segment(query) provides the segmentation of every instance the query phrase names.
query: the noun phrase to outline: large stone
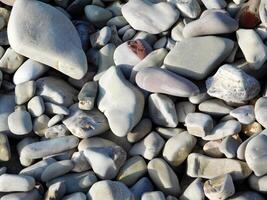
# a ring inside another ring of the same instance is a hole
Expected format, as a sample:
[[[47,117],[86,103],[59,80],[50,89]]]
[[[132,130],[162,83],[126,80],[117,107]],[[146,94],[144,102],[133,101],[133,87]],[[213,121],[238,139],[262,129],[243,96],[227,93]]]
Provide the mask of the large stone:
[[[233,66],[226,64],[219,68],[215,75],[207,79],[206,83],[207,91],[209,95],[217,98],[222,99],[227,102],[238,103],[243,103],[246,101],[253,99],[260,91],[260,85],[258,81],[253,77],[247,74],[243,71],[240,69],[238,69]]]
[[[11,47],[17,52],[27,57],[52,67],[73,78],[78,79],[82,78],[87,71],[87,60],[85,54],[82,49],[81,41],[75,28],[69,19],[61,12],[48,4],[39,1],[31,0],[19,0],[21,1],[16,1],[13,7],[8,26],[8,36]]]
[[[1,176],[0,174],[0,192],[25,192],[29,191],[33,189],[35,185],[35,181],[32,177],[25,175],[6,174],[2,174]]]
[[[202,37],[191,38],[185,39],[175,45],[175,46],[169,53],[166,57],[164,61],[165,66],[170,70],[187,77],[196,80],[200,80],[204,79],[215,69],[228,57],[234,46],[234,41],[224,38],[217,37],[213,36],[206,36]]]
[[[98,106],[99,110],[104,113],[108,120],[110,128],[114,134],[121,137],[126,136],[128,132],[132,130],[132,129],[139,121],[141,119],[144,107],[144,97],[140,90],[134,86],[129,82],[125,79],[122,73],[119,68],[113,66],[106,71],[101,77],[99,81],[99,85]]]
[[[122,9],[122,13],[125,18],[132,27],[136,30],[144,31],[153,34],[157,34],[167,30],[174,24],[179,17],[179,12],[169,4],[165,2],[155,3],[150,2],[152,1],[146,0],[137,0],[135,1],[130,1],[123,6]],[[160,18],[157,16],[161,16]]]

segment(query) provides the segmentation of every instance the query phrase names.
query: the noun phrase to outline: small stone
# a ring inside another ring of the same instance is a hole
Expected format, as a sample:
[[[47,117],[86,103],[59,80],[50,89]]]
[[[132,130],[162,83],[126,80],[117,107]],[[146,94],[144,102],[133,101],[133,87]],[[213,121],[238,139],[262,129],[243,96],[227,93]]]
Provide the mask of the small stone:
[[[23,0],[21,1],[16,1],[13,7],[8,26],[8,36],[11,47],[17,52],[29,58],[52,67],[67,75],[76,79],[81,79],[87,71],[87,62],[85,53],[83,51],[81,41],[77,32],[71,21],[60,11],[48,4],[39,1],[29,0]],[[42,19],[43,24],[40,27],[40,19]],[[46,30],[50,30],[54,33],[52,34]],[[50,15],[50,19],[46,17]],[[28,13],[26,16],[24,12]]]
[[[103,133],[109,129],[109,125],[107,120],[105,116],[99,110],[95,109],[89,111],[85,111],[81,110],[78,108],[78,104],[74,104],[74,105],[70,107],[70,113],[67,118],[64,119],[63,122],[73,135],[74,135],[80,138],[85,138],[94,136]]]
[[[204,200],[205,198],[205,196],[203,188],[204,185],[201,179],[202,178],[196,178],[186,189],[180,197],[180,200],[187,200],[191,199],[200,200]]]
[[[64,119],[64,115],[58,114],[56,115],[55,115],[49,120],[47,125],[49,126],[47,127],[51,127],[57,124],[63,120]]]
[[[174,103],[167,95],[159,94],[151,94],[148,99],[148,101],[149,113],[150,117],[155,124],[166,127],[176,127],[178,123],[177,115]]]
[[[169,71],[165,69],[153,67],[149,67],[138,72],[136,76],[136,82],[139,87],[150,92],[167,94],[170,95],[181,97],[189,97],[195,95],[199,93],[199,89],[194,83],[189,80]]]
[[[50,180],[68,173],[68,172],[72,170],[73,166],[73,165],[72,161],[68,160],[65,160],[61,161],[55,162],[45,168],[41,175],[41,180],[44,182],[48,182]]]
[[[0,192],[25,192],[29,191],[33,189],[35,185],[35,180],[31,176],[23,175],[7,174],[3,174],[1,175],[0,176]]]
[[[250,105],[245,105],[247,106],[242,106],[235,109],[230,112],[230,114],[231,116],[237,118],[239,122],[243,124],[248,125],[254,122],[255,120],[254,107]]]
[[[42,199],[42,195],[40,193],[37,189],[34,189],[28,192],[22,192],[12,193],[5,195],[1,197],[1,200],[22,200],[26,199],[24,200],[35,199]]]
[[[147,169],[146,163],[144,159],[142,157],[138,156],[134,156],[127,160],[123,166],[121,168],[116,178],[116,180],[121,182],[125,184],[127,186],[131,186],[137,182],[139,178],[141,178],[146,173]]]
[[[72,15],[76,15],[84,12],[83,11],[83,10],[86,5],[91,4],[92,0],[74,0],[74,2],[73,0],[69,6],[68,5],[67,11]]]
[[[77,137],[73,136],[63,136],[65,137],[61,137],[33,143],[26,146],[22,149],[21,153],[21,157],[23,157],[31,159],[36,159],[62,152],[67,150],[72,149],[78,146],[79,141]]]
[[[27,108],[28,110],[33,117],[38,117],[42,115],[44,113],[45,109],[44,101],[43,101],[42,97],[38,96],[33,97],[29,102],[28,101]]]
[[[137,1],[130,1],[122,6],[122,13],[124,17],[128,22],[135,30],[144,31],[153,34],[157,34],[167,30],[174,24],[179,17],[179,12],[169,4],[165,2],[155,3],[152,2],[148,0],[143,1],[139,0],[135,0]],[[156,16],[160,16],[158,15],[162,16],[160,19]],[[143,19],[140,21],[136,19],[138,19]],[[142,8],[142,13],[140,9],[140,8]]]
[[[231,196],[235,194],[235,189],[231,175],[227,174],[226,175],[222,175],[218,177],[208,180],[204,183],[204,189],[205,195],[208,199],[213,200],[222,200],[226,199]]]
[[[94,5],[86,5],[84,9],[85,15],[88,20],[95,25],[99,27],[104,26],[109,19],[112,18],[112,12],[107,9],[105,9],[101,7]]]
[[[78,95],[79,104],[79,108],[83,110],[92,110],[94,106],[95,101],[97,94],[98,86],[97,82],[95,82],[91,81],[93,82],[88,82],[85,84],[83,86],[81,90]]]
[[[25,103],[33,97],[35,93],[36,87],[36,83],[33,81],[30,81],[26,82],[16,85],[15,90],[15,100],[17,104],[17,105],[21,105]]]
[[[8,138],[5,134],[1,133],[0,134],[0,162],[7,161],[9,161],[11,158],[11,152]]]
[[[44,196],[44,200],[61,199],[62,199],[62,198],[66,192],[66,188],[64,183],[62,182],[58,182],[56,183],[51,185],[48,189]]]
[[[148,171],[149,175],[153,182],[164,194],[168,195],[172,195],[177,196],[180,192],[180,186],[178,178],[172,169],[163,159],[159,158],[155,158],[148,163]]]
[[[90,138],[82,139],[80,143],[79,144],[78,149],[79,151],[83,151],[89,148],[98,147],[108,147],[117,146],[117,144],[107,139],[106,139],[99,137],[94,137]]]
[[[165,198],[164,194],[160,191],[154,191],[152,192],[147,192],[143,194],[141,200],[157,200],[155,199],[160,200],[165,200]]]
[[[226,120],[228,121],[218,123],[213,129],[210,133],[203,137],[202,138],[202,139],[207,140],[218,140],[223,138],[229,136],[239,133],[241,130],[241,125],[238,121],[234,120]]]
[[[266,48],[262,40],[258,34],[252,29],[240,29],[236,32],[237,40],[238,44],[243,53],[246,60],[251,68],[256,70],[260,69],[265,62],[267,58],[267,55]]]
[[[259,98],[256,102],[255,107],[255,115],[256,119],[263,127],[267,127],[266,118],[267,102],[267,97],[263,97]]]
[[[267,181],[267,177],[266,175],[264,176],[259,177],[253,174],[253,175],[250,176],[248,180],[249,184],[249,185],[252,189],[262,193],[265,193],[266,195],[267,189],[267,184],[266,186]]]
[[[223,139],[219,147],[219,150],[228,158],[234,158],[236,157],[238,148],[242,141],[241,141],[237,139],[232,136],[227,136],[227,137]]]
[[[261,132],[262,132],[262,127],[258,122],[254,122],[248,125],[243,125],[242,128],[241,132],[247,135],[247,136],[251,136],[255,134],[257,134]]]
[[[187,175],[191,177],[199,177],[207,179],[211,179],[219,176],[225,174],[230,173],[234,181],[235,180],[241,180],[245,179],[250,175],[252,171],[251,170],[248,166],[246,162],[241,161],[232,159],[224,158],[213,158],[197,153],[192,153],[188,156],[187,161]],[[219,167],[217,166],[225,166],[223,167],[217,168]]]
[[[72,199],[79,200],[86,200],[86,195],[84,193],[80,192],[76,192],[76,193],[69,194],[71,195],[64,196],[62,200],[74,200]]]
[[[102,179],[111,179],[115,178],[120,168],[124,163],[126,160],[127,154],[120,146],[117,146],[113,147],[94,147],[84,150],[84,155],[88,161],[95,173]]]
[[[203,147],[203,150],[205,154],[205,155],[215,158],[219,158],[223,157],[224,154],[220,151],[220,146],[222,142],[222,140],[216,140],[212,141],[208,141]]]
[[[229,52],[233,49],[234,45],[233,41],[228,39],[212,36],[207,36],[203,37],[200,37],[184,39],[184,40],[176,44],[174,48],[169,52],[164,61],[166,68],[181,75],[185,76],[191,79],[198,80],[203,80],[215,69],[229,56]],[[209,56],[204,52],[210,52]]]
[[[90,189],[87,195],[88,199],[93,200],[103,199],[103,198],[111,200],[132,200],[134,199],[133,195],[129,189],[122,183],[117,181],[105,180],[101,181],[99,181],[94,184]]]
[[[97,178],[93,171],[87,171],[86,172],[76,173],[70,173],[63,176],[58,177],[47,183],[46,182],[47,187],[48,187],[56,183],[61,182],[64,184],[65,184],[67,193],[84,192],[88,192],[89,188],[96,182],[97,182]]]
[[[7,73],[11,74],[13,73],[20,67],[24,60],[24,57],[16,52],[11,48],[8,48],[5,52],[3,56],[1,57],[0,62],[0,70]]]
[[[164,147],[163,152],[162,154],[164,158],[171,166],[175,166],[176,167],[180,165],[185,161],[187,157],[191,152],[195,146],[197,141],[197,139],[193,136],[189,134],[187,133],[189,132],[183,132],[181,133],[180,133],[176,136],[171,137],[166,143]]]
[[[34,133],[40,136],[44,136],[44,131],[47,127],[48,129],[48,123],[50,119],[48,116],[43,114],[43,115],[40,116],[34,119],[33,124],[33,129]]]
[[[151,132],[151,133],[147,135],[144,139],[139,142],[134,144],[132,148],[130,149],[129,154],[133,156],[136,155],[141,155],[146,159],[150,160],[157,156],[159,154],[163,147],[165,142],[163,138],[156,132]]]
[[[172,138],[172,137],[176,136],[181,133],[185,131],[183,128],[168,128],[160,127],[156,127],[156,130],[163,138],[168,139]]]
[[[150,119],[149,118],[145,118],[141,120],[127,135],[127,140],[132,143],[134,143],[140,140],[144,137],[149,133],[151,132],[152,128],[152,123]]]
[[[243,71],[234,67],[230,65],[226,64],[219,68],[215,75],[207,79],[206,83],[207,91],[209,95],[217,98],[222,99],[227,102],[238,103],[242,103],[249,100],[253,99],[260,91],[260,85],[258,81],[254,78]]]
[[[122,16],[117,16],[113,17],[107,21],[109,22],[106,23],[106,25],[111,26],[115,26],[116,28],[120,28],[128,24],[128,23],[124,17]]]
[[[202,112],[206,113],[213,116],[223,116],[229,114],[230,112],[233,108],[226,104],[225,103],[224,101],[217,99],[209,99],[199,104],[198,109]]]
[[[77,151],[79,152],[74,152],[71,158],[72,161],[74,166],[72,170],[74,172],[81,172],[88,171],[91,167],[88,162],[85,156],[84,155],[83,151]]]
[[[225,8],[227,4],[225,0],[201,0],[203,4],[204,4],[207,9],[220,9]]]
[[[230,16],[228,12],[227,11],[219,10],[207,10],[203,12],[198,20],[195,20],[191,22],[186,25],[185,26],[183,30],[183,35],[185,38],[199,36],[206,35],[210,35],[225,34],[235,32],[238,28],[238,22]]]
[[[126,136],[134,127],[140,120],[142,116],[144,107],[144,97],[140,90],[127,81],[118,67],[110,67],[101,77],[99,81],[99,86],[98,105],[98,109],[105,114],[108,120],[110,128],[114,134],[120,137]],[[114,103],[109,104],[111,100]]]
[[[28,59],[20,66],[14,74],[13,78],[13,82],[17,85],[28,81],[37,79],[38,78],[45,73],[48,69],[48,67],[47,66],[30,59]]]
[[[190,0],[185,1],[181,0],[167,0],[167,2],[169,2],[173,4],[178,8],[180,12],[183,17],[187,17],[193,19],[197,18],[200,14],[201,12],[201,8],[198,1]]]
[[[32,123],[31,116],[27,111],[21,110],[15,110],[15,112],[11,113],[8,117],[8,126],[11,132],[16,135],[24,135],[30,133],[32,130]]]
[[[185,121],[185,125],[189,134],[199,137],[204,137],[213,130],[213,119],[207,114],[202,113],[198,113],[194,112],[196,113],[190,113],[186,115]]]
[[[136,184],[131,187],[131,190],[136,200],[137,199],[141,199],[141,198],[144,193],[149,192],[154,190],[154,186],[153,185],[149,179],[150,178],[144,177],[142,178],[138,181],[137,180]]]
[[[104,46],[110,41],[112,32],[111,31],[110,27],[106,26],[104,27],[100,30],[95,33],[90,35],[91,46],[94,47],[95,47],[99,48]]]
[[[176,104],[176,110],[177,114],[178,122],[180,122],[184,123],[187,115],[190,113],[191,113],[195,112],[196,108],[196,106],[190,102],[188,101],[182,101],[177,103]]]

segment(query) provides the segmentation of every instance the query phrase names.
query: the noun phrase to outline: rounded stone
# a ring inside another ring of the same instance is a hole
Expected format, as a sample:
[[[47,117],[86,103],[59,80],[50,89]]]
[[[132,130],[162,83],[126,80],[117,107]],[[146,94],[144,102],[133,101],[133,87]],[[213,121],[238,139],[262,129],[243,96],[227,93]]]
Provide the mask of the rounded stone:
[[[15,112],[11,113],[8,117],[8,126],[11,132],[15,134],[16,135],[24,135],[30,133],[32,130],[32,121],[31,116],[27,111],[21,110],[16,110]]]
[[[152,123],[150,119],[149,118],[145,118],[141,120],[127,135],[127,140],[132,143],[134,143],[138,141],[144,137],[150,132],[151,132],[152,128]]]
[[[38,117],[42,115],[44,113],[45,109],[44,101],[43,101],[42,97],[38,96],[33,97],[29,102],[28,101],[27,108],[28,110],[33,117]]]
[[[17,104],[17,105],[21,105],[25,103],[33,97],[35,93],[36,89],[36,85],[35,81],[30,81],[26,82],[16,85],[15,90],[15,100]]]
[[[35,185],[35,180],[31,176],[23,175],[7,174],[3,174],[1,175],[0,176],[0,192],[25,192],[29,191],[33,189]]]

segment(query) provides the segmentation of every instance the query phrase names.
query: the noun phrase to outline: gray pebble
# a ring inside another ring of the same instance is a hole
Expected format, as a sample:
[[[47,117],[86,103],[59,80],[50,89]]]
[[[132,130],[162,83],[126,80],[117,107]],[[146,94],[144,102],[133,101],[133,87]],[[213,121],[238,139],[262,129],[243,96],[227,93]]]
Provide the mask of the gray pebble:
[[[25,192],[29,191],[33,189],[35,185],[35,179],[30,176],[24,175],[6,174],[2,174],[0,177],[0,192]]]
[[[144,137],[149,133],[151,132],[152,128],[152,123],[150,119],[149,118],[145,118],[141,120],[127,135],[127,140],[132,143],[134,143],[140,140]]]
[[[15,90],[15,99],[17,104],[20,105],[24,104],[25,103],[33,97],[35,93],[36,89],[36,85],[35,81],[30,81],[26,82],[16,85]]]
[[[51,127],[57,124],[63,120],[64,119],[64,115],[60,114],[56,114],[58,115],[55,115],[49,120],[47,125],[49,126],[47,127]]]
[[[38,96],[33,97],[29,102],[28,101],[27,108],[28,110],[33,117],[38,117],[42,115],[44,113],[45,109],[44,101],[43,101],[42,97]]]
[[[21,110],[16,110],[15,112],[11,113],[8,117],[8,126],[11,132],[15,134],[16,135],[24,135],[30,133],[32,130],[32,120],[30,115],[27,111]]]
[[[78,97],[79,103],[79,108],[83,110],[92,110],[94,106],[96,97],[97,95],[98,86],[97,82],[95,82],[91,81],[93,82],[88,82],[84,84],[80,92],[79,93]]]

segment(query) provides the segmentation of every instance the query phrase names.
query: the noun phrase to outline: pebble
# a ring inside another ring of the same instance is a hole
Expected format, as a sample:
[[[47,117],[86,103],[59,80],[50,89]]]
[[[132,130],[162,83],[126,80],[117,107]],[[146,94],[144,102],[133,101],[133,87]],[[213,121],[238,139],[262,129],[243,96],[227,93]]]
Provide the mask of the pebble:
[[[122,16],[118,16],[111,18],[107,23],[108,26],[117,26],[115,27],[120,28],[124,26],[128,25],[128,23],[124,17]]]
[[[69,194],[71,195],[64,196],[62,200],[74,200],[72,199],[79,200],[86,200],[86,195],[84,193],[80,192],[76,192],[76,193]]]
[[[10,48],[8,48],[5,52],[3,56],[1,56],[0,63],[0,70],[7,73],[11,74],[15,72],[22,64],[24,60],[24,57],[16,52],[14,49]]]
[[[240,141],[232,136],[228,136],[224,138],[220,144],[219,149],[227,158],[234,158],[236,157],[238,148],[242,141]]]
[[[97,48],[105,46],[110,40],[111,38],[111,33],[112,35],[111,29],[107,26],[103,27],[102,29],[91,35],[90,36],[91,46],[93,47],[97,47]]]
[[[180,165],[184,162],[195,146],[197,141],[197,139],[193,136],[191,135],[187,132],[182,132],[174,136],[167,140],[167,141],[165,144],[162,155],[163,155],[164,159],[172,166],[176,167]]]
[[[147,165],[144,159],[140,156],[134,156],[127,160],[121,168],[116,178],[116,180],[121,182],[128,186],[128,187],[134,185],[138,180],[144,176],[147,171]]]
[[[78,15],[77,14],[82,12],[85,6],[91,3],[91,0],[74,0],[74,2],[73,0],[67,8],[67,10],[70,14],[74,15]]]
[[[165,200],[165,198],[164,194],[160,191],[154,191],[152,192],[147,192],[143,194],[141,200],[156,200],[154,199],[161,200]]]
[[[256,70],[260,69],[266,60],[267,59],[267,55],[266,48],[262,40],[258,34],[254,30],[250,29],[251,30],[245,29],[240,29],[236,32],[237,40],[238,44],[243,53],[246,60],[251,68]]]
[[[108,120],[110,128],[114,134],[120,137],[126,136],[128,132],[132,130],[134,127],[141,119],[144,107],[144,97],[140,90],[127,81],[124,77],[122,73],[119,68],[115,67],[110,67],[101,77],[99,81],[99,94],[97,102],[99,110],[104,113]],[[109,104],[110,100],[112,100],[114,104]],[[110,84],[111,81],[114,84]],[[120,87],[120,90],[116,89]]]
[[[187,115],[190,113],[191,113],[195,112],[196,108],[196,106],[190,102],[188,101],[183,101],[176,103],[176,106],[175,104],[177,114],[178,122],[180,122],[184,123]]]
[[[202,0],[200,1],[204,4],[207,9],[222,9],[222,8],[226,7],[227,4],[225,0]]]
[[[61,137],[33,143],[25,146],[22,150],[21,153],[21,157],[23,157],[33,159],[43,158],[43,157],[51,155],[58,153],[77,147],[79,141],[77,137],[73,136],[63,136],[65,137]]]
[[[36,83],[33,81],[29,81],[27,82],[26,82],[16,85],[15,90],[15,100],[17,105],[21,105],[25,103],[31,99],[34,95],[36,90]]]
[[[130,200],[134,199],[133,195],[129,189],[122,183],[117,181],[105,180],[101,181],[99,181],[92,186],[89,191],[87,195],[88,199],[94,200],[103,199],[103,196],[105,199],[114,200]]]
[[[225,102],[219,99],[208,99],[210,100],[203,101],[203,102],[199,104],[198,109],[202,112],[206,113],[212,116],[223,116],[229,114],[233,108],[225,103]]]
[[[44,101],[54,103],[60,105],[66,106],[67,107],[71,105],[76,101],[78,92],[77,90],[73,88],[73,87],[63,80],[52,76],[46,76],[48,77],[43,77],[37,80],[36,83],[36,95],[40,95],[44,100]]]
[[[83,51],[80,39],[78,34],[70,20],[61,12],[47,4],[37,1],[30,1],[24,0],[22,1],[16,1],[13,7],[8,26],[8,36],[11,47],[17,52],[27,57],[52,67],[69,76],[76,79],[82,78],[85,74],[87,70],[86,56]],[[42,19],[43,25],[39,27],[40,19]],[[53,34],[51,34],[46,30],[53,30]],[[27,31],[25,31],[25,26],[27,26]],[[28,15],[23,14],[27,11]],[[47,16],[53,17],[48,19]]]
[[[265,118],[266,120],[265,116],[266,114],[265,110],[267,109],[267,97],[263,97],[259,98],[256,102],[255,107],[255,115],[256,119],[264,128],[267,127],[267,124]]]
[[[66,185],[66,190],[68,193],[83,192],[88,192],[89,188],[96,182],[97,182],[97,178],[94,172],[90,171],[85,171],[87,172],[75,173],[70,173],[63,176],[61,176],[50,181],[51,182],[46,183],[47,187],[48,187],[56,183],[61,182]]]
[[[44,200],[57,199],[62,199],[62,198],[66,192],[66,189],[64,183],[60,182],[56,183],[50,186],[44,196]]]
[[[183,30],[183,35],[185,38],[206,35],[210,35],[225,34],[235,32],[238,28],[238,22],[229,15],[227,11],[219,10],[207,10],[203,12],[198,20],[195,20],[191,22],[186,25],[185,26]]]
[[[149,133],[151,132],[152,128],[152,123],[150,119],[148,118],[143,118],[145,119],[141,119],[139,123],[127,134],[127,140],[132,143],[138,142],[140,140],[144,137]]]
[[[177,115],[174,102],[168,96],[161,94],[156,94],[151,94],[148,98],[148,105],[149,113],[150,117],[155,124],[160,126],[169,127],[176,127],[178,123]]]
[[[155,158],[149,162],[147,166],[149,175],[153,182],[164,194],[168,195],[172,195],[177,196],[180,192],[180,186],[178,178],[172,169],[163,159],[159,158]]]
[[[31,132],[33,128],[32,125],[31,115],[26,111],[24,110],[16,110],[8,116],[8,126],[11,132],[16,135],[25,135]]]
[[[108,147],[117,146],[117,144],[107,139],[106,139],[99,137],[92,137],[90,138],[82,139],[80,143],[79,144],[78,149],[79,151],[83,151],[89,148],[100,147]]]
[[[1,200],[25,200],[34,199],[38,200],[42,199],[42,197],[40,193],[37,189],[34,189],[28,192],[22,192],[12,193],[5,195],[1,197]]]
[[[249,185],[252,189],[260,192],[266,194],[267,190],[266,184],[267,178],[267,176],[263,176],[259,177],[255,175],[251,175],[248,180],[249,184]]]
[[[231,40],[226,38],[211,36],[203,36],[205,37],[188,38],[183,40],[175,45],[175,47],[169,52],[164,61],[166,68],[174,72],[194,80],[203,80],[225,60],[229,56],[229,52],[231,52],[234,46],[234,42]],[[206,52],[211,52],[207,55]]]
[[[31,176],[23,175],[7,174],[3,174],[1,175],[0,176],[0,192],[25,192],[29,191],[33,189],[35,185],[35,180]]]
[[[83,110],[92,110],[94,106],[96,97],[97,96],[98,86],[97,82],[95,82],[91,81],[93,82],[88,82],[84,84],[78,95],[79,104],[79,108]]]
[[[124,5],[123,5],[121,10],[124,17],[127,21],[135,30],[144,31],[148,33],[155,34],[157,34],[167,30],[178,20],[179,16],[179,11],[174,8],[169,4],[165,2],[155,3],[152,2],[148,0],[138,0],[134,1],[130,1]],[[158,16],[163,16],[159,19]],[[140,8],[142,8],[142,13],[140,9]],[[141,21],[136,19],[142,19]]]
[[[201,178],[196,178],[186,189],[180,197],[180,200],[187,200],[191,199],[200,200],[204,200],[205,198],[204,190],[203,189],[204,183],[203,183]]]
[[[213,130],[213,120],[210,115],[202,113],[192,112],[194,113],[188,113],[186,116],[185,121],[185,125],[189,134],[193,135],[197,137],[204,137]]]
[[[235,195],[234,196],[229,198],[229,200],[249,200],[251,199],[264,200],[264,197],[260,195],[260,194],[253,191],[243,191],[245,192],[240,192]]]
[[[188,176],[198,178],[198,177],[207,179],[211,179],[219,176],[225,174],[230,173],[234,181],[235,180],[242,180],[247,178],[251,173],[252,172],[246,162],[241,161],[232,159],[224,158],[213,158],[197,153],[192,153],[188,156],[187,161],[187,174]],[[217,168],[219,167],[217,166],[225,166],[223,167]]]
[[[35,96],[31,99],[30,100],[27,105],[27,108],[30,114],[34,117],[38,117],[42,115],[43,113],[44,115],[45,109],[45,105],[43,100],[42,97],[38,96]]]
[[[72,171],[75,172],[83,172],[89,170],[91,167],[88,162],[85,156],[84,155],[83,151],[77,151],[79,152],[74,152],[72,155],[71,160],[74,166],[73,165]]]
[[[220,67],[214,76],[208,78],[206,82],[207,92],[209,95],[217,98],[222,99],[227,102],[238,103],[242,103],[249,100],[253,99],[260,91],[260,85],[258,81],[253,77],[245,73],[245,72],[230,65],[227,64]]]
[[[226,199],[231,196],[235,194],[235,188],[231,175],[227,174],[225,174],[212,179],[208,180],[204,183],[204,188],[205,196],[209,198],[207,199],[214,200],[219,200]]]
[[[48,127],[49,128],[57,124],[63,120],[64,119],[64,115],[56,114],[58,115],[55,115],[49,120],[47,125]]]
[[[203,137],[202,138],[202,139],[207,140],[218,140],[223,138],[229,136],[239,133],[241,130],[241,125],[238,121],[234,120],[226,120],[228,121],[218,123],[212,130],[210,133]]]
[[[48,115],[62,114],[63,115],[69,115],[69,109],[67,107],[60,105],[58,105],[54,103],[49,102],[45,102],[44,104],[45,108],[45,113]]]
[[[55,162],[45,168],[41,175],[41,180],[44,182],[48,182],[50,180],[68,173],[68,172],[72,170],[73,166],[74,166],[71,160],[65,160],[61,161]]]
[[[160,127],[156,127],[156,129],[155,129],[162,137],[166,139],[170,139],[172,137],[176,136],[181,133],[185,131],[183,128],[168,128]]]
[[[197,18],[200,14],[201,13],[201,9],[200,5],[198,1],[190,0],[185,1],[181,0],[167,0],[167,2],[169,2],[175,5],[179,10],[181,14],[181,16],[186,17],[193,19]]]
[[[0,97],[0,130],[1,132],[5,132],[9,131],[8,122],[8,118],[9,114],[13,113],[15,105],[16,105],[15,100],[15,95],[13,94],[1,94]]]
[[[154,67],[149,67],[138,72],[135,79],[138,86],[141,88],[150,92],[167,94],[170,95],[181,97],[189,97],[195,95],[199,93],[199,89],[194,83],[189,80],[169,71],[168,70]]]
[[[266,6],[267,1],[266,0],[262,0],[261,2],[260,0],[259,11],[259,16],[262,23],[266,28],[267,25],[267,14],[266,10],[267,4]]]
[[[38,117],[33,120],[33,131],[36,135],[43,136],[44,136],[44,131],[47,127],[48,129],[48,123],[50,119],[47,115],[44,114]]]
[[[0,162],[9,161],[11,158],[11,152],[8,138],[5,134],[1,133],[0,134]],[[1,176],[1,172],[0,174]]]
[[[146,137],[139,142],[135,143],[130,150],[129,153],[132,156],[136,155],[140,155],[144,157],[145,159],[150,160],[154,158],[159,154],[163,147],[165,142],[163,138],[156,132],[152,131],[154,132],[149,133]]]
[[[95,25],[101,27],[105,25],[108,20],[112,18],[112,12],[108,10],[98,6],[94,5],[86,5],[84,9],[85,15],[88,20]]]
[[[241,123],[247,125],[248,125],[254,122],[255,120],[254,107],[251,105],[245,105],[247,106],[242,106],[235,109],[230,112],[230,115],[235,118]]]
[[[144,177],[140,179],[130,188],[130,189],[133,194],[136,200],[137,199],[141,199],[142,195],[147,192],[153,191],[154,187],[150,180],[148,179],[150,178]]]
[[[248,136],[252,136],[253,134],[257,134],[261,132],[262,131],[262,127],[258,122],[254,122],[248,125],[243,125],[242,128],[242,132]]]
[[[48,67],[47,66],[33,60],[29,59],[28,59],[20,66],[14,74],[13,79],[14,84],[18,85],[19,84],[32,80],[35,80],[42,76],[48,69]]]
[[[120,146],[110,147],[112,146],[108,147],[96,147],[88,148],[84,151],[84,155],[88,161],[93,170],[97,175],[99,177],[102,179],[111,179],[115,178],[119,171],[119,170],[126,160],[127,154]]]

